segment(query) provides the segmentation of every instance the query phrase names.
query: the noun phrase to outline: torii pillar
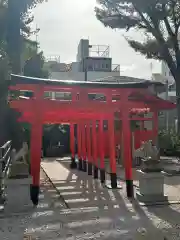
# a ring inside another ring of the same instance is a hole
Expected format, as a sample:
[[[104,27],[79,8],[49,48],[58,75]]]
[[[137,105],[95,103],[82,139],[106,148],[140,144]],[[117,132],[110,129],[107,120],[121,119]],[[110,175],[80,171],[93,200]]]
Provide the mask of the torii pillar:
[[[126,188],[127,196],[129,198],[133,198],[134,196],[133,180],[132,171],[132,150],[131,133],[130,122],[129,113],[129,109],[127,108],[122,111],[122,133],[123,151],[123,157],[125,169]],[[127,99],[126,101],[128,101]]]
[[[32,201],[34,205],[38,205],[39,198],[40,184],[40,165],[41,159],[42,139],[43,129],[42,118],[42,113],[40,112],[41,106],[41,100],[43,96],[43,92],[41,88],[40,88],[35,92],[34,93],[34,100],[37,104],[34,104],[34,117],[31,126],[31,136],[30,149],[31,169],[32,183],[30,186],[30,196]]]
[[[81,125],[82,124],[78,123],[77,128],[77,132],[78,146],[78,170],[82,171],[83,169],[82,154],[82,143],[81,145],[82,139],[81,129]]]
[[[70,140],[71,156],[71,161],[70,168],[72,169],[76,169],[77,167],[77,165],[75,157],[75,134],[74,136],[75,132],[74,129],[74,125],[72,122],[70,125]]]

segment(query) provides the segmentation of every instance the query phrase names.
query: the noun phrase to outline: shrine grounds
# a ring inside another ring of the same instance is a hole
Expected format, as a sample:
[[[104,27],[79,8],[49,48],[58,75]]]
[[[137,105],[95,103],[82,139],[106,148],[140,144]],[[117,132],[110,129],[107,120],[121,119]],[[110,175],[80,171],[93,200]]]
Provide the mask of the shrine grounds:
[[[1,211],[0,220],[0,239],[5,240],[33,239],[54,240],[69,239],[67,240],[82,239],[123,239],[127,240],[134,239],[165,239],[169,240],[180,239],[180,179],[178,175],[165,175],[165,193],[169,199],[169,205],[165,204],[159,205],[143,206],[135,200],[131,201],[126,198],[125,185],[124,181],[119,181],[123,189],[110,190],[100,185],[99,180],[95,180],[90,176],[85,173],[69,169],[69,160],[58,161],[61,159],[44,159],[41,164],[41,186],[40,201],[37,208],[33,207],[29,197],[29,179],[17,180],[8,180],[7,196],[8,198],[4,211]],[[138,189],[138,181],[134,181],[135,189]]]

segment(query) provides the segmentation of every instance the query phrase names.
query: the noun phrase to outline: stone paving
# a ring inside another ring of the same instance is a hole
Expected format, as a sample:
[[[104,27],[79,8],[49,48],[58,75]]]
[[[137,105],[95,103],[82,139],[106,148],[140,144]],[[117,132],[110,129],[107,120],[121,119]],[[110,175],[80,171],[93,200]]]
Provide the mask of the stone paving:
[[[47,160],[42,162],[42,167],[51,178],[54,184],[59,191],[70,208],[66,217],[69,228],[74,230],[74,238],[66,238],[69,239],[145,239],[150,239],[154,238],[159,240],[165,237],[170,240],[173,239],[180,239],[180,205],[171,205],[144,207],[139,205],[137,201],[130,202],[126,197],[125,188],[125,184],[121,181],[122,190],[109,190],[101,186],[98,180],[94,180],[85,173],[79,172],[76,170],[73,171],[69,170],[69,164],[68,160],[63,161],[55,160]],[[180,195],[180,183],[179,185],[180,178],[176,177],[174,182],[179,188],[173,188],[174,195]],[[171,185],[173,182],[173,178],[171,178]],[[142,231],[146,232],[144,237]]]
[[[170,240],[180,239],[180,205],[144,207],[141,206],[135,201],[130,202],[126,197],[125,192],[125,185],[122,183],[123,190],[110,190],[101,186],[98,180],[94,180],[85,173],[69,170],[69,161],[43,160],[42,167],[51,179],[53,186],[42,170],[41,175],[41,184],[40,205],[34,209],[29,199],[29,180],[10,180],[8,183],[8,199],[5,211],[0,214],[0,240],[21,240],[29,235],[29,239],[58,240],[76,240],[99,239],[116,240],[123,239],[128,240],[135,239],[145,239],[149,240],[153,238],[160,240],[166,238]],[[55,186],[62,196],[60,196],[54,187]],[[68,206],[64,205],[63,197]],[[176,186],[180,180],[176,179]],[[176,195],[180,193],[178,188]]]

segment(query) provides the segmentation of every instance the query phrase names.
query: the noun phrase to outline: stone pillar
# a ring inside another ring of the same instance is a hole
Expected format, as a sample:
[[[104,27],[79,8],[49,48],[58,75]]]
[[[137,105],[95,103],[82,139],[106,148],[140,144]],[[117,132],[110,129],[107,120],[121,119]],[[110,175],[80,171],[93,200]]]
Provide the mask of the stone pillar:
[[[164,194],[164,177],[161,170],[161,164],[160,160],[156,160],[155,154],[154,156],[154,160],[151,156],[143,160],[142,165],[142,170],[137,170],[137,173],[139,181],[139,191],[136,192],[137,199],[142,202],[149,203],[154,203],[167,201],[167,197]],[[157,159],[158,157],[158,152],[156,151]]]
[[[136,192],[136,196],[137,198],[140,202],[149,203],[154,203],[167,201],[167,196],[164,195],[164,177],[162,173],[160,172],[150,172],[148,173],[141,170],[137,170],[137,174],[139,181],[139,191]]]

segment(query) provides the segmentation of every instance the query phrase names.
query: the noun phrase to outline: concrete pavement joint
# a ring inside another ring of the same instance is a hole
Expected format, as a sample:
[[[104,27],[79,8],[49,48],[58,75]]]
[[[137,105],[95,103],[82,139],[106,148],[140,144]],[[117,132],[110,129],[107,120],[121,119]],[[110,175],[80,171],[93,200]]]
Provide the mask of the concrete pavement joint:
[[[58,194],[60,198],[64,204],[66,208],[70,209],[70,206],[69,205],[65,200],[61,193],[53,182],[48,175],[42,166],[41,167],[41,168],[44,173],[48,179],[51,184]]]

